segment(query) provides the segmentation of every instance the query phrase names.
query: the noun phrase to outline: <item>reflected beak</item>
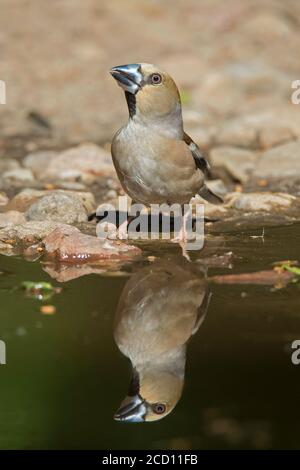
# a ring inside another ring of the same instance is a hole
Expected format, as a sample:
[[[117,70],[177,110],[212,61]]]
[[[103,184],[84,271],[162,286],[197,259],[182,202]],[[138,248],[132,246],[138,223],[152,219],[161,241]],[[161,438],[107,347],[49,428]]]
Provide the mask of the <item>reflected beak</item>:
[[[141,88],[142,84],[143,76],[142,78],[141,68],[140,64],[129,64],[113,67],[110,71],[111,75],[114,77],[118,84],[122,89],[131,93],[135,95],[140,88]]]
[[[133,396],[129,396],[125,398],[116,414],[114,415],[114,419],[118,421],[129,422],[144,422],[147,409],[145,402],[138,394]]]

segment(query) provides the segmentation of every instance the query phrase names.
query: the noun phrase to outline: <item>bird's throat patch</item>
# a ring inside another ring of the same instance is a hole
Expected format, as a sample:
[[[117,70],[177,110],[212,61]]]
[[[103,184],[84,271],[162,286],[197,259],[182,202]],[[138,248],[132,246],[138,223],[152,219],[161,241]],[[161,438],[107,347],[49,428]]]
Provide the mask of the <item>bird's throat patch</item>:
[[[128,107],[130,117],[132,118],[136,113],[136,96],[133,94],[129,92],[125,91],[125,95]]]

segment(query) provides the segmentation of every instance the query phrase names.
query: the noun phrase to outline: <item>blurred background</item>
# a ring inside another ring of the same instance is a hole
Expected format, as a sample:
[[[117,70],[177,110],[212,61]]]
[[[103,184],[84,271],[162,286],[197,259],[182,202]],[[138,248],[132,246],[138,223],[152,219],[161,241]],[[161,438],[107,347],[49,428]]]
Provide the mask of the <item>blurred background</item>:
[[[300,23],[300,3],[295,0],[227,0],[166,0],[162,2],[155,0],[53,0],[49,2],[34,0],[1,0],[0,31],[0,78],[7,83],[7,106],[0,106],[0,130],[2,138],[39,134],[41,139],[50,140],[53,145],[93,140],[101,144],[111,140],[113,132],[123,123],[127,113],[123,97],[108,72],[112,66],[132,62],[147,62],[154,63],[167,70],[179,85],[183,97],[186,128],[204,148],[217,144],[236,144],[248,147],[267,147],[300,135],[300,111],[290,104],[291,82],[299,77]],[[273,131],[268,129],[271,121]]]

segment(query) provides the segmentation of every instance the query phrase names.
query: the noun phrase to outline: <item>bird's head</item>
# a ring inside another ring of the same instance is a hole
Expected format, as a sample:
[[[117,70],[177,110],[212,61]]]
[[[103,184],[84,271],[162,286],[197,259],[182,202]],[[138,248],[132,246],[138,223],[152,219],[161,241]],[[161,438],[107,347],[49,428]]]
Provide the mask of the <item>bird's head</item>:
[[[129,109],[130,116],[138,115],[140,118],[155,119],[161,118],[177,112],[181,112],[181,107],[180,96],[176,85],[170,75],[151,64],[141,63],[137,64],[130,64],[113,67],[110,71],[111,75],[114,77],[118,84],[125,92],[126,97]]]
[[[174,408],[178,402],[181,396],[183,385],[183,378],[177,376],[168,372],[149,372],[144,375],[139,382],[139,377],[135,371],[128,395],[123,401],[120,407],[114,417],[114,420],[126,422],[135,422],[156,421],[161,419],[168,415]]]

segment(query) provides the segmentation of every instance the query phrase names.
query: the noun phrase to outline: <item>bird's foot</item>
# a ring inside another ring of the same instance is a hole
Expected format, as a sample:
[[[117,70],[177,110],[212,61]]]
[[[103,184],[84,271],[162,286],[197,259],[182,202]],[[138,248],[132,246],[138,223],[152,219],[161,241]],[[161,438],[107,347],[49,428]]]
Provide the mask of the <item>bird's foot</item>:
[[[127,230],[128,222],[127,220],[121,224],[117,229],[110,232],[107,238],[111,240],[117,240],[115,239],[124,240],[128,239],[128,235]]]
[[[170,241],[173,243],[174,243],[178,244],[181,248],[183,257],[185,258],[190,262],[191,260],[186,247],[187,241],[186,233],[185,232],[181,230],[176,237],[175,237]]]

